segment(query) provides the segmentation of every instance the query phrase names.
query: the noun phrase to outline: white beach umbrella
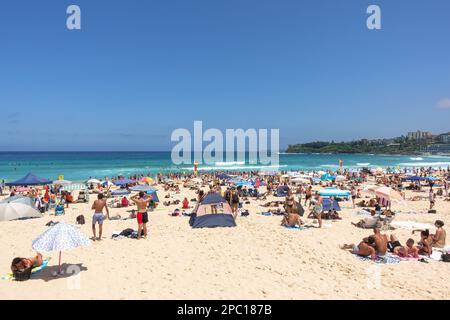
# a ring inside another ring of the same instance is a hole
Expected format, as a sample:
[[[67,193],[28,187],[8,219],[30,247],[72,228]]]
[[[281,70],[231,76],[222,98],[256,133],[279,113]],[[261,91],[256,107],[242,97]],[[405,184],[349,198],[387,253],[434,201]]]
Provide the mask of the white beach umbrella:
[[[291,178],[291,182],[298,183],[311,183],[311,180],[309,179],[304,178],[300,177],[296,177],[292,179]]]
[[[346,180],[346,177],[342,175],[338,175],[335,179],[336,182],[341,182]]]
[[[0,205],[0,221],[8,221],[15,220],[23,218],[38,218],[42,217],[42,214],[32,206],[24,203],[16,202],[2,202]]]
[[[48,252],[59,251],[59,273],[61,273],[61,252],[73,249],[84,246],[90,245],[91,241],[74,226],[67,224],[64,222],[60,222],[46,230],[44,233],[39,236],[32,242],[32,246],[33,250],[40,252]]]
[[[101,181],[97,179],[90,179],[86,182],[89,184],[101,184]]]
[[[53,180],[53,185],[59,185],[63,186],[72,184],[72,181],[64,180],[55,180],[54,182]]]

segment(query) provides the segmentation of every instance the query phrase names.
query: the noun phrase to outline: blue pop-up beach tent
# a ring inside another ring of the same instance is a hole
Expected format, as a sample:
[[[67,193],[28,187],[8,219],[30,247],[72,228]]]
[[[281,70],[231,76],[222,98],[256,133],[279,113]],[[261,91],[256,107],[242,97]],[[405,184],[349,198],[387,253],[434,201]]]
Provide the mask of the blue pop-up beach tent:
[[[156,202],[160,202],[157,194],[157,190],[149,190],[148,189],[147,194],[151,196],[153,201]]]
[[[224,227],[235,227],[236,225],[235,220],[233,216],[232,211],[230,206],[223,197],[216,193],[208,193],[197,206],[191,216],[189,223],[192,228],[205,228]],[[217,213],[212,213],[212,207],[216,208]]]
[[[330,198],[324,198],[323,201],[323,210],[328,211],[334,209],[337,211],[341,211],[341,209],[337,200],[333,199],[333,201],[332,202]]]
[[[17,180],[12,182],[6,183],[7,186],[26,186],[45,185],[52,184],[52,181],[37,176],[31,173],[28,173],[27,175]]]

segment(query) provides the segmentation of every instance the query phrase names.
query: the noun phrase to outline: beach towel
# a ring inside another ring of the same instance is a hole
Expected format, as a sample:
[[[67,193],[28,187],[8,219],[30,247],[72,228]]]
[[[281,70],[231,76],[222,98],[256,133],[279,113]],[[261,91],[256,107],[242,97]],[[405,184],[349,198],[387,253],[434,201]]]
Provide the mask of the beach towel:
[[[264,216],[270,216],[274,215],[270,212],[260,212],[262,213],[257,213]]]
[[[430,224],[414,222],[415,221],[395,221],[390,224],[393,226],[393,227],[402,229],[411,230],[417,229],[422,230],[429,229],[433,229],[433,226]]]
[[[371,257],[363,257],[356,254],[352,254],[360,260],[363,261],[371,261],[376,263],[377,264],[397,264],[401,262],[400,257],[396,256],[388,255],[388,254],[384,256],[377,256],[374,262]]]
[[[33,268],[31,274],[31,279],[34,275],[35,276],[41,272],[48,264],[50,259],[45,259],[47,260],[44,260],[41,266]],[[14,280],[14,277],[12,273],[9,273],[2,277],[2,280]]]
[[[289,226],[285,225],[282,227],[284,227],[288,229],[292,229],[303,230],[306,228],[297,225],[293,226]]]

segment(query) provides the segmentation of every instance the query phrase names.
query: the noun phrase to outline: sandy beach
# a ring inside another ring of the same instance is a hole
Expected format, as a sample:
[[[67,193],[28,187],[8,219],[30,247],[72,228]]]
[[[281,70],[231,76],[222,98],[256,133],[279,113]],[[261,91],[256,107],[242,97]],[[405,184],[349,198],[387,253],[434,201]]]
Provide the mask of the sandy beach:
[[[260,205],[266,201],[251,200],[243,207],[249,210],[250,216],[236,218],[236,228],[193,229],[189,226],[188,217],[173,217],[169,215],[177,206],[166,207],[161,204],[157,209],[149,214],[149,238],[139,240],[124,238],[116,240],[111,239],[112,232],[130,228],[137,229],[136,219],[104,222],[103,241],[95,241],[88,247],[65,252],[62,256],[63,270],[70,266],[69,270],[81,270],[57,277],[52,276],[58,265],[58,253],[47,254],[51,259],[48,267],[35,277],[25,282],[1,280],[0,296],[4,299],[287,299],[448,299],[450,295],[450,264],[442,262],[402,262],[392,265],[360,260],[350,253],[338,248],[342,243],[357,243],[372,231],[353,227],[350,222],[357,222],[361,217],[348,201],[341,203],[340,221],[324,221],[324,228],[288,229],[280,226],[281,216],[263,216],[255,213],[265,211]],[[31,241],[47,229],[45,224],[50,221],[63,221],[74,224],[77,216],[83,213],[87,223],[79,228],[86,236],[92,236],[91,226],[92,214],[91,206],[96,196],[91,195],[89,204],[71,204],[64,216],[46,215],[42,218],[19,221],[1,222],[0,245],[0,269],[4,274],[9,271],[11,259],[17,256],[33,256]],[[449,224],[450,204],[438,197],[436,205],[437,214],[397,214],[395,221],[411,221],[433,225],[437,218]],[[407,201],[408,211],[427,212],[428,201]],[[419,234],[411,236],[411,229],[398,229],[387,233],[395,233],[403,243],[411,237],[418,241]],[[173,199],[196,198],[194,191],[182,188],[179,194],[171,193]],[[111,215],[128,216],[130,208],[111,208]],[[393,204],[394,212],[406,209]],[[160,191],[158,196],[162,199],[167,192]],[[413,195],[409,190],[406,195],[407,200]],[[313,224],[313,219],[306,219],[307,224]],[[281,199],[270,196],[267,201]]]

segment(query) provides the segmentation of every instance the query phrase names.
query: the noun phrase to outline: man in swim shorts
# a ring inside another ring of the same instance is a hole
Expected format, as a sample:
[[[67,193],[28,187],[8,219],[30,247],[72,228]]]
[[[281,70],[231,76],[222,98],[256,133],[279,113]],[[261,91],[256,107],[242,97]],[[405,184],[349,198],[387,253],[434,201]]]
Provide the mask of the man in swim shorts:
[[[137,239],[139,240],[141,237],[142,230],[144,233],[144,238],[148,237],[147,236],[147,230],[148,216],[147,209],[148,203],[152,200],[152,196],[145,197],[145,193],[141,191],[140,193],[136,195],[131,198],[131,199],[137,206],[137,210],[138,234]]]
[[[100,193],[97,198],[94,202],[92,206],[92,210],[94,210],[94,213],[92,221],[93,238],[92,239],[93,241],[98,240],[100,241],[102,237],[102,227],[105,217],[103,213],[103,209],[105,208],[106,210],[108,219],[110,218],[109,216],[109,212],[106,201],[104,198],[104,195]],[[96,238],[96,226],[97,222],[99,225],[99,236],[100,237]]]
[[[359,256],[365,257],[369,257],[370,256],[374,261],[376,258],[376,253],[374,248],[373,247],[375,240],[374,236],[369,236],[368,238],[362,239],[364,240],[358,244],[360,245],[352,244],[345,244],[339,247],[344,250],[349,250],[350,252]]]

